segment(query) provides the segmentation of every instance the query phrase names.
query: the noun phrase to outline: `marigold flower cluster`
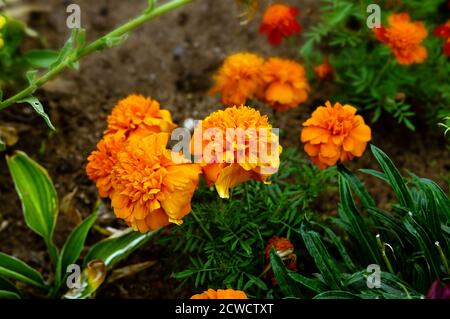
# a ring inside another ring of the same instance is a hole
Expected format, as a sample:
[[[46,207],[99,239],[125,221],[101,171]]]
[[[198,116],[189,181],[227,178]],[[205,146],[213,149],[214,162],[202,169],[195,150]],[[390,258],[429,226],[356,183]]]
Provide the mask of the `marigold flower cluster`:
[[[260,26],[260,33],[266,33],[269,43],[276,46],[281,44],[283,38],[287,38],[297,33],[301,32],[302,28],[300,24],[295,18],[299,15],[299,11],[296,7],[280,4],[274,4],[269,6],[264,14],[262,22]]]
[[[449,20],[444,24],[440,25],[435,28],[434,33],[435,36],[442,38],[446,41],[443,47],[443,51],[446,56],[450,57],[450,20]]]
[[[249,180],[255,180],[266,182],[268,177],[277,171],[280,163],[279,156],[283,148],[278,144],[278,138],[272,131],[272,127],[268,121],[267,116],[263,116],[255,109],[244,106],[234,107],[214,112],[203,120],[194,130],[191,146],[195,157],[201,157],[201,164],[205,178],[209,185],[214,184],[220,197],[228,199],[230,188]],[[204,152],[209,148],[210,152]]]
[[[210,93],[220,93],[222,103],[227,106],[241,105],[246,104],[246,100],[257,98],[266,103],[277,111],[285,111],[296,107],[307,100],[310,88],[307,79],[304,66],[292,60],[273,57],[265,61],[258,55],[251,53],[237,53],[228,57],[223,64],[214,77],[215,84]]]
[[[230,289],[218,289],[217,291],[212,289],[209,289],[200,294],[196,294],[191,297],[191,299],[248,299],[247,295],[243,291]]]
[[[117,217],[124,220],[132,228],[141,232],[146,232],[173,223],[180,224],[184,216],[191,211],[190,202],[199,180],[200,168],[197,164],[183,164],[175,163],[172,159],[170,150],[166,149],[170,132],[175,126],[168,111],[160,109],[159,103],[150,98],[146,98],[140,95],[131,95],[117,103],[107,120],[108,125],[103,138],[88,158],[88,163],[86,168],[87,176],[96,183],[100,196],[111,198],[111,204]]]
[[[361,157],[366,149],[367,144],[371,139],[371,131],[370,127],[366,125],[362,116],[356,115],[357,109],[349,104],[343,105],[336,103],[332,106],[330,102],[326,102],[325,106],[320,106],[313,112],[311,117],[307,121],[303,123],[304,128],[301,133],[301,140],[304,144],[304,149],[314,163],[321,169],[335,165],[339,162],[342,163],[357,157]]]
[[[382,27],[373,29],[378,40],[385,44],[389,47],[396,58],[398,63],[404,65],[409,65],[415,63],[422,63],[427,59],[428,53],[426,48],[422,44],[428,34],[428,32],[423,22],[412,22],[408,13],[398,13],[390,16],[388,20],[389,27]]]

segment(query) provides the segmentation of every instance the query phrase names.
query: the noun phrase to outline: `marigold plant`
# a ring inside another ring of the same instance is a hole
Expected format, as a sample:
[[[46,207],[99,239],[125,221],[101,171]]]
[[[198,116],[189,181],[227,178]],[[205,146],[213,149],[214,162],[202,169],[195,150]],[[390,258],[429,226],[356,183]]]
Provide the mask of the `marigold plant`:
[[[324,106],[320,106],[313,112],[311,117],[307,121],[303,123],[304,128],[301,133],[301,141],[305,143],[304,148],[305,152],[309,155],[314,164],[321,168],[332,166],[339,162],[343,163],[356,157],[362,156],[366,148],[367,144],[371,139],[371,131],[370,127],[366,125],[362,116],[356,115],[357,109],[351,105],[336,103],[332,106],[330,102],[326,102]]]
[[[296,62],[296,61],[274,57],[267,60],[264,65],[261,72],[261,76],[263,80],[263,85],[260,92],[260,96],[261,100],[267,103],[278,112],[286,111],[296,107],[308,99],[308,93],[310,89],[307,78],[306,78],[304,66]]]
[[[200,294],[196,294],[191,297],[191,299],[248,299],[247,295],[242,291],[230,289],[218,289],[217,291],[212,289],[209,289]]]
[[[399,64],[407,65],[415,63],[423,63],[426,59],[428,55],[427,50],[422,44],[423,40],[427,37],[428,32],[423,22],[412,22],[408,13],[399,13],[389,16],[389,26],[377,28],[373,29],[378,40],[386,44],[391,50],[395,56]]]
[[[210,94],[221,93],[221,100],[224,105],[229,106],[245,104],[247,100],[253,98],[259,90],[261,81],[260,76],[261,68],[264,62],[264,60],[258,55],[251,53],[244,52],[233,54],[226,58],[222,66],[214,77],[215,83],[214,87],[210,90]]]
[[[260,32],[267,34],[267,37],[270,44],[275,45],[280,45],[283,39],[291,36],[295,34],[300,32],[302,28],[300,24],[296,19],[300,11],[295,7],[282,4],[273,4],[268,8],[264,14],[262,22],[260,28]]]
[[[269,176],[275,173],[278,169],[280,162],[279,158],[282,148],[278,143],[278,138],[272,131],[272,127],[269,122],[267,116],[263,116],[255,109],[246,106],[234,107],[214,112],[203,120],[194,130],[192,145],[194,155],[200,159],[206,181],[210,184],[214,184],[220,197],[229,198],[229,190],[240,183],[250,180],[257,180],[266,182]]]

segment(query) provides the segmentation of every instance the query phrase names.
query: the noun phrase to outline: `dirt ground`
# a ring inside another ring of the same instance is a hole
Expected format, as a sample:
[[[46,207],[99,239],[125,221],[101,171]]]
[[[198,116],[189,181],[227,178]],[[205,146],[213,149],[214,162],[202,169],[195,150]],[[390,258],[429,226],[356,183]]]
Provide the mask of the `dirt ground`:
[[[60,198],[75,190],[74,207],[85,217],[91,212],[97,197],[96,189],[84,172],[87,157],[99,140],[106,125],[105,121],[116,101],[131,93],[139,93],[150,96],[160,101],[162,107],[171,110],[175,122],[181,123],[187,118],[200,119],[220,107],[218,98],[205,94],[211,85],[211,75],[228,54],[238,51],[253,51],[265,56],[274,55],[296,58],[298,45],[273,48],[257,32],[260,14],[248,25],[240,25],[238,9],[232,0],[196,0],[193,4],[164,16],[137,29],[123,45],[93,54],[82,60],[79,72],[68,70],[38,93],[58,132],[50,135],[44,123],[28,106],[19,105],[0,113],[0,121],[16,127],[20,132],[20,140],[8,153],[18,150],[24,151],[46,168],[54,181]],[[449,177],[450,163],[442,134],[437,130],[421,127],[414,134],[387,119],[373,127],[373,142],[386,151],[403,170],[409,169],[419,175],[433,179],[448,191],[448,184],[443,177]],[[62,1],[52,0],[45,2],[52,10],[31,14],[29,26],[38,31],[49,48],[56,49],[62,46],[69,33],[66,27],[66,5],[77,2],[82,8],[82,26],[87,29],[88,40],[93,40],[136,15],[146,6],[146,0],[113,1]],[[97,297],[152,298],[174,298],[190,296],[187,289],[177,288],[180,283],[170,278],[170,253],[159,247],[148,245],[127,260],[126,264],[148,260],[159,260],[156,265],[132,277],[123,279],[101,289]],[[0,216],[9,223],[0,233],[0,250],[22,259],[38,268],[49,263],[43,242],[25,227],[21,207],[2,155],[0,162]],[[300,124],[318,104],[322,104],[327,97],[320,91],[314,93],[309,103],[279,116],[278,126],[287,130],[282,146],[302,147],[299,142]],[[387,205],[392,197],[383,184],[373,178],[364,178],[370,190],[381,205]],[[301,20],[306,29],[317,12],[313,1],[283,0],[301,7]],[[60,244],[73,225],[67,217],[60,215],[55,241]],[[354,167],[378,168],[368,151],[363,158],[350,166]],[[108,211],[101,220],[101,226],[118,226]],[[22,1],[27,4],[36,3],[41,4],[45,1]],[[88,241],[101,237],[97,232]],[[270,110],[262,107],[262,112],[270,114]],[[334,199],[328,207],[335,207]]]

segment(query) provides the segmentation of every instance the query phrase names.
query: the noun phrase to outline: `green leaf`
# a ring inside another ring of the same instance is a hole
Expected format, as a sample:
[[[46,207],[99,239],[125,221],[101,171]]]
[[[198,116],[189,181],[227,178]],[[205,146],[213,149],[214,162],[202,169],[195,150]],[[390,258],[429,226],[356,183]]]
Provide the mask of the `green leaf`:
[[[94,224],[96,220],[97,216],[97,211],[96,211],[88,217],[75,228],[69,236],[64,245],[61,251],[59,261],[58,259],[57,274],[58,276],[62,276],[62,280],[64,277],[63,273],[66,270],[68,265],[75,263],[78,259],[84,247],[84,244],[89,231]]]
[[[59,54],[59,52],[51,50],[32,50],[24,54],[23,57],[28,64],[35,68],[48,68],[57,61]]]
[[[21,299],[19,295],[15,293],[10,291],[0,290],[0,299]]]
[[[39,272],[28,265],[24,262],[12,256],[2,253],[0,253],[0,276],[7,278],[14,279],[38,288],[44,289],[48,288],[42,276]]]
[[[368,262],[380,264],[382,263],[382,259],[378,250],[376,241],[374,235],[370,232],[366,223],[357,210],[347,182],[341,175],[339,178],[339,189],[341,206],[339,210],[339,215],[347,221],[350,227],[350,234],[354,239],[356,243],[364,252],[368,253],[368,257],[366,261]]]
[[[349,183],[349,184],[361,200],[362,203],[365,208],[375,206],[375,202],[369,194],[362,182],[350,171],[344,166],[339,164],[338,169],[339,174]]]
[[[157,230],[152,231],[143,234],[130,229],[119,237],[112,236],[97,243],[93,246],[91,248],[84,259],[85,266],[90,261],[96,259],[102,260],[109,269],[111,267],[115,264],[126,257],[152,238],[159,231]]]
[[[382,151],[378,148],[372,144],[371,147],[372,152],[378,162],[382,168],[401,205],[411,210],[414,210],[414,203],[412,199],[411,194],[402,177],[400,173],[390,158]]]
[[[33,96],[29,96],[21,100],[19,100],[15,103],[26,103],[30,104],[37,113],[43,118],[47,125],[51,130],[55,130],[55,128],[51,122],[51,121],[48,115],[46,114],[43,106],[39,100]]]
[[[376,170],[370,169],[360,169],[358,170],[366,174],[373,176],[382,180],[387,183],[389,183],[389,181],[385,174]]]
[[[17,294],[20,295],[20,293],[14,284],[8,280],[4,278],[0,277],[0,290],[7,291],[9,291]]]
[[[7,157],[7,163],[10,171],[18,194],[21,200],[25,220],[29,228],[45,239],[46,243],[51,243],[54,230],[57,218],[58,211],[57,194],[53,184],[46,170],[22,152],[18,152],[11,157]]]
[[[294,280],[288,275],[288,271],[285,266],[280,257],[273,246],[270,253],[270,261],[275,278],[280,287],[281,290],[286,297],[296,297],[298,298],[302,296],[299,288]]]
[[[360,299],[360,297],[356,295],[349,292],[343,291],[328,291],[317,295],[312,299]]]
[[[300,230],[300,234],[302,237],[306,247],[309,253],[313,258],[316,266],[323,277],[326,283],[333,289],[338,289],[343,286],[343,284],[340,279],[340,273],[338,268],[334,260],[330,255],[323,243],[318,233],[314,231],[306,231],[304,223]]]
[[[290,272],[288,275],[295,281],[301,284],[307,288],[317,293],[320,293],[328,289],[327,288],[319,279],[314,279],[308,278],[298,273]]]

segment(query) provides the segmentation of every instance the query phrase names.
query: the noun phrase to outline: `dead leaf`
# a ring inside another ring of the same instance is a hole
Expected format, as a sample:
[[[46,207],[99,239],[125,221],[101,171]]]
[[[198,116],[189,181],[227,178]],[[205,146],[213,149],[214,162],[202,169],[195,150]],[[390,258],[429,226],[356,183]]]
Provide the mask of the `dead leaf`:
[[[76,225],[80,224],[82,220],[82,216],[78,210],[75,206],[75,196],[77,192],[77,188],[76,187],[73,191],[65,195],[61,201],[60,207],[60,211],[68,218],[70,222]]]
[[[241,15],[240,13],[240,18],[244,18],[243,19],[240,24],[248,24],[255,16],[258,10],[260,4],[260,0],[236,0],[239,6],[239,7],[243,9]]]
[[[108,276],[107,283],[111,283],[122,278],[130,276],[142,271],[154,265],[158,261],[148,261],[131,265],[120,268],[113,271],[112,272],[110,276]]]
[[[15,127],[8,125],[0,125],[0,140],[2,140],[6,145],[7,146],[11,146],[17,143],[19,138],[17,129]]]

